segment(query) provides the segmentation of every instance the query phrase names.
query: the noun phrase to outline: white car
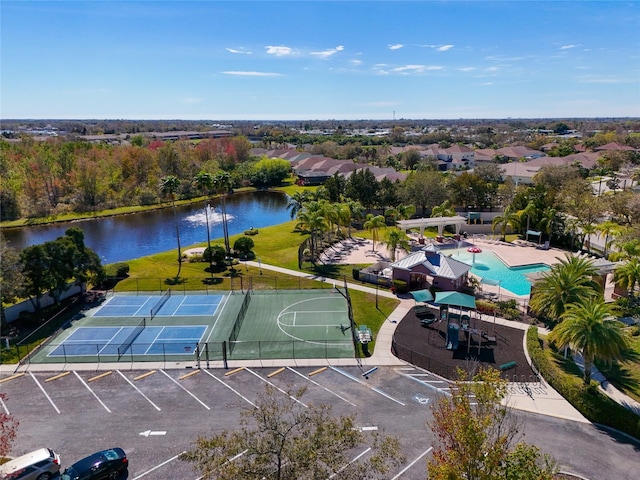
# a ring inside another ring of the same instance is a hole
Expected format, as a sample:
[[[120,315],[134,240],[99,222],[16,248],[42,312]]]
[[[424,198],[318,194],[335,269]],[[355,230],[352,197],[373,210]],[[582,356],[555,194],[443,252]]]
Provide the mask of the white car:
[[[16,458],[0,466],[0,480],[48,480],[57,476],[60,470],[60,457],[56,452],[48,448],[42,448]]]

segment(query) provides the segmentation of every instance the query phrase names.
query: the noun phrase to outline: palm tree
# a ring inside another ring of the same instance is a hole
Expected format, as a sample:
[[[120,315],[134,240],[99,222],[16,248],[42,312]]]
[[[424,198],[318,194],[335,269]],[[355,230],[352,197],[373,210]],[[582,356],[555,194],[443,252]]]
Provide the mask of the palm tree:
[[[384,215],[379,215],[375,216],[372,214],[367,214],[366,220],[363,227],[372,233],[373,246],[373,250],[375,253],[375,244],[379,239],[379,230],[386,227]]]
[[[439,205],[432,208],[431,217],[446,217],[455,216],[456,214],[455,210],[449,200],[445,200],[444,202]]]
[[[348,232],[349,237],[351,237],[351,224],[353,221],[357,221],[362,219],[365,210],[363,205],[359,201],[348,199],[346,203],[349,209],[350,213],[350,218]]]
[[[613,308],[600,297],[586,297],[577,302],[569,304],[562,317],[562,323],[555,327],[549,336],[549,340],[561,347],[568,347],[581,354],[584,360],[584,384],[589,386],[591,379],[591,370],[594,360],[599,359],[605,362],[609,362],[621,359],[628,346],[628,340],[618,321],[613,320]]]
[[[204,198],[205,196],[204,206],[207,234],[207,244],[209,252],[211,252],[210,230],[208,213],[209,209],[208,196],[214,185],[214,179],[212,174],[201,170],[194,179],[195,186],[202,191]],[[210,262],[210,270],[212,276],[213,274],[213,263],[212,256],[209,254]]]
[[[636,288],[640,286],[640,257],[633,257],[614,270],[613,282],[622,289],[628,292],[630,296],[634,297],[635,295]]]
[[[540,220],[539,227],[542,232],[546,234],[550,244],[552,239],[553,231],[553,227],[555,223],[557,215],[557,210],[551,207],[547,207],[543,212]]]
[[[164,197],[169,197],[171,201],[175,225],[178,250],[178,261],[179,269],[176,278],[179,278],[181,271],[181,267],[182,259],[180,238],[179,229],[175,207],[175,199],[180,187],[180,181],[176,176],[168,175],[161,178],[160,187],[161,192]]]
[[[406,252],[410,249],[408,238],[404,232],[397,228],[393,228],[388,231],[385,239],[385,243],[390,253],[390,258],[391,262],[395,262],[396,258],[396,250],[399,248]]]
[[[286,207],[290,212],[291,218],[292,220],[297,217],[298,212],[302,209],[305,203],[311,200],[311,196],[310,192],[305,190],[306,191],[297,191],[292,195],[288,197],[288,202]]]
[[[526,217],[526,235],[528,238],[528,232],[530,228],[530,220],[531,216],[537,214],[537,207],[534,201],[530,201],[525,208],[517,212],[517,214],[521,222],[522,217]]]
[[[582,246],[586,244],[586,248],[587,252],[591,252],[591,241],[590,239],[591,235],[596,233],[596,226],[592,223],[588,221],[584,221],[579,223],[579,227],[581,232],[582,238]]]
[[[592,278],[598,272],[591,260],[566,254],[564,260],[551,267],[533,287],[529,305],[534,312],[553,320],[560,320],[569,304],[578,302],[584,298],[595,296],[602,296],[602,289],[599,283]]]
[[[226,212],[226,195],[229,191],[231,187],[231,177],[229,173],[223,171],[217,173],[213,178],[213,185],[216,192],[220,194],[222,219],[223,232],[226,254],[226,258],[230,258],[231,254],[229,238],[228,227]]]
[[[606,221],[596,225],[595,229],[598,234],[604,235],[604,248],[603,255],[606,259],[608,250],[611,245],[610,237],[616,237],[621,231],[621,226],[617,223],[610,220]]]
[[[618,249],[617,251],[613,251],[610,256],[610,260],[614,261],[618,261],[626,259],[630,259],[636,257],[640,257],[640,239],[634,237],[634,239],[622,242],[623,243],[616,242]]]
[[[311,237],[311,254],[314,259],[316,255],[317,238],[318,232],[322,232],[328,226],[324,215],[318,206],[318,202],[308,202],[302,210],[298,214],[298,224],[295,226],[301,230],[309,232]]]
[[[510,204],[505,210],[503,214],[495,217],[492,222],[492,232],[496,233],[495,232],[496,227],[500,227],[500,232],[503,238],[503,241],[506,241],[506,232],[508,227],[510,227],[515,231],[519,227],[520,223],[520,217],[517,212],[514,211]]]

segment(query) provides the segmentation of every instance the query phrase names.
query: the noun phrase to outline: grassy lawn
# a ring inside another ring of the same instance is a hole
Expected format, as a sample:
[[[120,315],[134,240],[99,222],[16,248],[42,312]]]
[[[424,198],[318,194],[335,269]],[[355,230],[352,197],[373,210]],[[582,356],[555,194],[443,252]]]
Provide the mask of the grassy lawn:
[[[252,237],[255,243],[256,261],[260,260],[260,266],[247,265],[243,261],[234,266],[233,272],[229,269],[220,269],[212,273],[207,271],[208,264],[203,262],[183,262],[180,277],[176,279],[178,269],[177,256],[178,249],[129,261],[130,275],[115,286],[116,291],[158,291],[171,288],[175,291],[212,289],[225,290],[248,288],[265,289],[331,288],[333,282],[319,283],[315,281],[260,268],[263,263],[298,271],[297,258],[298,246],[306,236],[294,231],[295,220],[279,225],[260,229],[258,234]],[[369,325],[375,335],[382,324],[400,302],[396,299],[379,296],[377,309],[374,294],[351,289],[352,304],[356,323]],[[302,270],[307,273],[341,280],[345,276],[348,282],[361,283],[353,280],[352,273],[353,268],[360,268],[366,265],[314,265],[305,262]],[[237,235],[230,238],[231,245],[242,235]],[[212,243],[222,244],[222,239],[215,239]],[[357,232],[358,236],[366,236],[367,232]],[[375,341],[370,345],[370,352],[375,348]]]
[[[600,362],[596,362],[597,367],[614,386],[635,400],[640,402],[640,335],[636,336],[632,336],[631,352],[623,362],[615,363],[607,365]],[[628,327],[631,328],[639,328],[637,327]]]

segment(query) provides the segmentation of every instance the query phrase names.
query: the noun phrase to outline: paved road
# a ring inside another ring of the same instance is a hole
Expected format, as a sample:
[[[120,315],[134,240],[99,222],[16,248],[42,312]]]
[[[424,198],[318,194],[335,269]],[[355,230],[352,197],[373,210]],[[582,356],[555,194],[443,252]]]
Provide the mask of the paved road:
[[[176,458],[181,452],[190,448],[198,435],[207,435],[225,428],[236,428],[241,408],[251,408],[259,393],[269,383],[284,391],[306,386],[308,393],[293,402],[331,404],[337,414],[357,414],[357,426],[378,429],[399,437],[408,461],[391,478],[412,480],[425,478],[425,462],[434,437],[424,423],[430,416],[430,405],[437,396],[446,392],[447,384],[437,377],[411,366],[380,367],[366,378],[357,366],[327,367],[315,376],[308,375],[318,367],[287,367],[280,373],[269,378],[276,368],[246,368],[230,375],[222,369],[202,370],[183,369],[165,370],[68,371],[62,375],[49,372],[28,372],[0,384],[0,388],[9,398],[1,407],[21,421],[14,452],[18,453],[46,446],[59,450],[64,466],[93,451],[114,446],[122,446],[131,458],[129,480],[194,480],[199,477],[189,466]],[[635,480],[640,477],[640,447],[589,424],[517,411],[525,422],[525,441],[536,444],[556,457],[565,471],[570,471],[591,479]],[[365,451],[363,447],[351,453],[355,457]]]

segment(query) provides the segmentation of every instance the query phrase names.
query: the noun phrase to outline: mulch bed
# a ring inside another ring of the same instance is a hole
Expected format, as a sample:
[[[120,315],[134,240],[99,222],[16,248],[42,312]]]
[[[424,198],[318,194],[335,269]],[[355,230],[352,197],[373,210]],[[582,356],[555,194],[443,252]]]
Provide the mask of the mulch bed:
[[[483,321],[472,318],[471,328],[482,331],[491,335],[495,331],[496,343],[489,342],[477,334],[471,335],[471,342],[467,344],[469,335],[460,329],[458,348],[454,351],[446,349],[446,336],[447,324],[446,320],[434,323],[427,327],[423,326],[412,308],[398,325],[393,338],[393,350],[395,355],[402,359],[446,378],[458,379],[457,369],[461,368],[471,374],[481,368],[491,367],[497,369],[502,365],[515,361],[517,365],[501,372],[501,376],[511,381],[536,382],[537,378],[533,370],[528,363],[524,353],[523,340],[526,330],[494,324],[491,318]],[[456,315],[450,314],[451,321],[459,323]],[[437,310],[431,310],[438,315]]]

